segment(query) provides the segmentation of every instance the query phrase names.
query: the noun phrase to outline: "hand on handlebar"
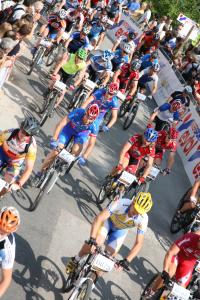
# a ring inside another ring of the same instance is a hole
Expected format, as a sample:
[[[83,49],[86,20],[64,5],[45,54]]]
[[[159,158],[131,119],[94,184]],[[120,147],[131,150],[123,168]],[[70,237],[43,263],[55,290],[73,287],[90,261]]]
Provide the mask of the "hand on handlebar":
[[[20,183],[19,185],[16,181],[15,183],[11,184],[9,188],[9,191],[16,191],[21,189]]]
[[[91,237],[90,238],[90,239],[84,242],[87,244],[90,246],[91,246],[90,252],[93,253],[95,252],[97,246],[96,239],[95,239]]]
[[[124,269],[124,270],[129,271],[130,271],[129,264],[130,266],[130,264],[126,258],[125,258],[121,260],[119,260],[116,264],[116,268],[120,271]]]
[[[103,132],[107,132],[111,129],[107,126],[105,125],[103,127],[102,125],[102,130]]]

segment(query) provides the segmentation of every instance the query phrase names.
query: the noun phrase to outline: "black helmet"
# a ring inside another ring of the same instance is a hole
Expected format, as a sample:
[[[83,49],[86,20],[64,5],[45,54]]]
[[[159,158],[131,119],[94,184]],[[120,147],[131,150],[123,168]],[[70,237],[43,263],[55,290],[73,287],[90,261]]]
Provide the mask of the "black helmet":
[[[40,126],[39,122],[34,118],[34,117],[30,116],[24,119],[21,124],[20,129],[23,129],[27,134],[31,136],[35,135],[39,132]]]
[[[131,30],[132,31],[129,31],[128,35],[130,39],[134,39],[136,37],[136,33],[135,32]]]
[[[157,51],[153,51],[151,54],[151,58],[156,59],[158,58],[158,52]]]

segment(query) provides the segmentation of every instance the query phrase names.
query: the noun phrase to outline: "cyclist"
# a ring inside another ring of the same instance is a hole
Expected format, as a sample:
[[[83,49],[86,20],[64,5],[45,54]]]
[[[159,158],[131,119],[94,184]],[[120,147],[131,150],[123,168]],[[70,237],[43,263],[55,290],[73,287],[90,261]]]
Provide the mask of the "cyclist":
[[[120,22],[122,14],[122,6],[123,0],[112,0],[111,2],[110,0],[109,6],[106,7],[108,17],[116,24]]]
[[[148,161],[142,175],[139,179],[139,184],[140,184],[144,183],[152,167],[155,155],[155,144],[157,140],[158,136],[158,132],[156,131],[152,128],[147,128],[149,129],[146,129],[143,135],[139,134],[136,134],[130,138],[128,142],[124,145],[120,153],[120,156],[118,164],[116,168],[112,171],[112,175],[115,175],[117,171],[117,173],[121,173],[128,166],[132,167],[131,168],[133,173],[136,173],[142,166],[142,159],[146,157],[148,157]]]
[[[88,63],[86,62],[87,58],[87,51],[84,49],[80,48],[76,53],[67,54],[64,56],[65,60],[63,58],[59,61],[54,70],[52,74],[52,79],[53,79],[48,90],[45,94],[46,95],[47,95],[53,86],[55,80],[60,80],[61,78],[62,82],[63,82],[67,84],[70,78],[71,80],[79,71],[79,75],[78,78],[74,83],[73,85],[70,85],[70,89],[72,90],[80,84],[86,72],[87,67]],[[63,99],[66,92],[66,89],[61,95],[57,102],[55,106],[55,108],[59,106],[59,105]]]
[[[79,48],[85,48],[87,51],[90,46],[90,43],[88,38],[87,35],[88,35],[90,31],[90,27],[86,26],[84,26],[82,30],[83,31],[77,32],[72,33],[67,41],[66,40],[65,47],[69,53],[76,53]],[[66,55],[65,53],[64,55]]]
[[[83,14],[82,11],[81,13],[82,9],[80,6],[76,8],[71,8],[67,9],[66,14],[65,20],[66,22],[66,32],[70,32],[75,22],[76,22],[78,31],[81,31],[83,27],[84,21],[85,19]]]
[[[182,237],[175,241],[166,254],[163,265],[163,269],[162,273],[158,277],[151,289],[148,290],[145,296],[146,299],[151,298],[157,290],[157,289],[161,288],[163,284],[163,279],[166,283],[170,278],[175,277],[175,280],[182,286],[186,288],[190,282],[192,275],[194,267],[197,262],[200,258],[200,229],[194,233],[193,232],[184,234]]]
[[[124,63],[128,63],[129,61],[129,56],[131,53],[131,45],[127,43],[124,43],[122,47],[123,48],[118,49],[114,51],[114,57],[112,59],[113,70],[114,72],[120,68]]]
[[[158,64],[159,63],[158,58],[158,52],[156,51],[153,52],[149,54],[146,54],[141,57],[141,63],[142,61],[140,71],[142,71],[142,70],[152,66],[155,64]]]
[[[31,53],[34,55],[37,50],[38,46],[39,47],[41,40],[48,36],[52,39],[55,40],[58,44],[61,39],[64,31],[65,31],[66,27],[66,23],[65,19],[66,15],[66,11],[62,9],[57,13],[53,14],[49,16],[47,25],[45,24],[41,27],[40,32],[41,38],[39,38],[35,46],[31,49]]]
[[[89,136],[96,136],[98,129],[94,121],[96,120],[99,114],[99,108],[97,104],[92,104],[85,109],[81,108],[76,109],[70,113],[60,121],[57,125],[53,136],[50,141],[50,146],[52,150],[47,156],[42,164],[41,171],[37,173],[37,177],[41,177],[43,171],[48,168],[55,159],[59,152],[58,149],[64,148],[69,142],[72,137],[74,137],[74,144],[71,153],[77,156],[81,153],[83,147],[87,141]]]
[[[139,50],[141,54],[142,53],[147,54],[150,49],[152,48],[155,49],[153,50],[158,49],[159,45],[159,40],[160,38],[158,33],[159,29],[160,28],[156,27],[154,29],[144,32],[141,36],[139,40],[139,41],[138,45],[137,50]]]
[[[158,138],[156,142],[156,151],[155,158],[154,162],[158,165],[160,166],[162,162],[163,156],[165,152],[165,150],[169,150],[170,152],[168,157],[167,166],[164,170],[164,173],[162,174],[170,174],[172,167],[174,163],[177,148],[177,144],[178,132],[175,128],[171,127],[168,127],[170,128],[166,131],[167,130],[162,130],[158,132]]]
[[[119,105],[118,103],[118,99],[116,95],[119,89],[119,87],[118,83],[113,82],[109,84],[107,88],[99,89],[97,90],[83,103],[82,108],[85,108],[92,103],[96,103],[99,107],[100,112],[98,117],[95,122],[96,128],[97,126],[98,130],[103,121],[105,115],[108,111],[112,110],[112,116],[108,124],[103,126],[102,129],[103,132],[108,132],[112,126],[116,123],[117,119],[117,113]],[[91,136],[89,140],[89,142],[85,150],[83,155],[79,160],[79,164],[84,165],[85,165],[87,159],[89,155],[93,149],[95,145],[97,136]]]
[[[179,215],[181,218],[181,214],[185,213],[186,211],[194,209],[199,202],[200,200],[200,179],[198,179],[194,184],[190,193],[189,200],[188,198],[182,207],[179,211],[180,214]]]
[[[135,227],[137,228],[137,232],[135,242],[132,248],[126,257],[120,261],[120,266],[124,268],[124,269],[128,269],[130,263],[137,255],[141,249],[143,245],[144,240],[144,236],[148,225],[148,216],[147,214],[150,210],[153,204],[152,198],[150,193],[146,193],[140,192],[132,199],[126,199],[126,198],[115,200],[96,217],[92,225],[89,239],[83,246],[77,256],[71,258],[66,267],[66,272],[67,274],[71,273],[75,270],[79,263],[82,258],[86,255],[90,253],[92,247],[92,251],[96,245],[100,246],[106,243],[106,250],[114,256],[118,253],[127,235],[130,228]]]
[[[15,259],[15,251],[16,247],[14,234],[13,234],[18,228],[20,224],[20,216],[18,211],[16,208],[9,206],[11,207],[4,207],[0,209],[0,258],[2,270],[2,274],[0,282],[0,299],[4,295],[8,288],[11,282],[12,278],[13,267]]]
[[[160,65],[156,63],[153,64],[153,65],[145,69],[140,72],[140,77],[138,83],[139,87],[142,89],[146,89],[146,85],[150,83],[152,83],[153,84],[151,88],[151,95],[155,94],[157,90],[158,82],[158,73],[160,69]]]
[[[137,33],[134,31],[130,30],[127,35],[128,36],[124,37],[123,36],[118,39],[114,45],[113,49],[118,49],[123,48],[124,43],[128,43],[131,47],[131,53],[133,53],[135,51],[136,47],[136,45],[134,41],[137,36]]]
[[[120,84],[120,89],[122,93],[125,93],[127,89],[128,91],[128,97],[127,95],[126,99],[132,99],[135,94],[137,90],[139,77],[140,75],[139,70],[141,66],[141,63],[139,59],[135,59],[130,63],[124,63],[121,67],[120,69],[115,72],[113,77],[113,81],[116,82],[119,80]]]
[[[173,103],[171,102],[179,100],[183,106],[189,107],[190,103],[190,97],[192,96],[192,92],[193,92],[191,87],[189,86],[185,86],[183,90],[184,91],[174,91],[170,96],[168,100],[169,103]]]
[[[171,103],[165,103],[155,109],[150,118],[150,122],[156,121],[155,122],[156,124],[155,129],[158,131],[162,130],[164,126],[168,123],[172,123],[172,126],[176,126],[176,125],[180,119],[180,117],[179,110],[180,110],[182,106],[180,102],[181,101],[175,101]]]
[[[102,43],[105,37],[106,29],[106,24],[108,19],[107,16],[103,16],[100,20],[100,18],[92,18],[94,19],[90,22],[91,26],[92,26],[89,34],[88,37],[91,42],[91,43],[95,50]]]
[[[12,184],[11,188],[14,190],[20,189],[28,179],[32,172],[36,157],[37,147],[35,139],[33,135],[37,134],[39,130],[39,123],[32,117],[28,117],[21,123],[20,128],[14,129],[5,130],[0,132],[0,167],[5,165],[5,173],[4,177],[5,181]],[[18,178],[20,171],[25,163],[25,168],[20,177]]]

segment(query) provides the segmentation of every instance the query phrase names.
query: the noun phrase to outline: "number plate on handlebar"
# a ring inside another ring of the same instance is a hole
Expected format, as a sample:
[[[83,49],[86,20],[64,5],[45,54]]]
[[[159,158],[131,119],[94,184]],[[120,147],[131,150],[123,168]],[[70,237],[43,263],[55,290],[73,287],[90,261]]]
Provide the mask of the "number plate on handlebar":
[[[126,186],[130,186],[133,182],[137,180],[136,176],[126,171],[123,171],[119,179],[118,178],[118,182],[120,182],[126,185]]]
[[[138,92],[137,95],[137,99],[143,101],[147,100],[146,99],[146,95],[143,94]]]
[[[115,264],[116,263],[112,260],[106,257],[101,254],[98,254],[94,259],[92,262],[92,268],[97,269],[99,269],[105,272],[110,272],[113,268]]]
[[[2,179],[0,177],[0,191],[4,190],[3,189],[3,188],[7,188],[8,187],[8,183]]]
[[[88,79],[86,79],[86,81],[84,83],[84,88],[89,89],[87,90],[92,90],[96,87],[96,83]]]
[[[156,168],[157,167],[152,167],[150,171],[150,175],[149,173],[150,177],[153,177],[155,179],[158,175],[160,173],[160,169]]]
[[[41,45],[47,48],[51,46],[52,44],[52,42],[50,41],[45,40],[41,40],[40,45]]]
[[[118,91],[116,96],[121,100],[124,101],[126,99],[126,95],[119,91]]]
[[[65,161],[69,164],[70,164],[77,158],[66,150],[64,148],[58,155],[61,159]]]
[[[66,87],[65,83],[64,83],[60,81],[56,81],[54,85],[54,88],[60,91],[64,91],[66,88]]]
[[[175,283],[174,284],[173,288],[172,290],[168,297],[168,299],[175,299],[173,298],[180,300],[188,300],[190,296],[190,291]]]

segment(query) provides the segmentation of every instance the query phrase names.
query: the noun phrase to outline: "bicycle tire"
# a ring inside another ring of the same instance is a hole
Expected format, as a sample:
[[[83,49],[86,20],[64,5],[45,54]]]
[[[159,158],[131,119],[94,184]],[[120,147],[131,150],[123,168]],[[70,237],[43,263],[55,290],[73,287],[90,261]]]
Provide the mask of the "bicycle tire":
[[[97,204],[101,204],[106,200],[107,196],[106,189],[105,191],[105,186],[102,186],[96,199]],[[101,195],[104,190],[104,194],[102,198]]]
[[[154,282],[158,275],[159,274],[155,274],[150,280],[147,284],[143,291],[141,295],[140,300],[146,300],[145,294],[148,289],[151,288],[152,283]],[[164,291],[164,287],[160,288],[150,299],[148,295],[148,299],[155,300],[159,300],[161,295],[162,295],[163,291]]]
[[[30,69],[27,74],[27,75],[31,75],[31,74],[33,70],[38,64],[39,61],[42,57],[44,50],[42,47],[39,47],[32,62]]]
[[[52,65],[55,61],[56,56],[56,52],[58,52],[58,51],[57,47],[53,46],[52,47],[52,48],[49,52],[47,57],[46,66],[48,67],[52,66]],[[52,55],[52,60],[50,60],[50,59]]]
[[[86,279],[83,283],[77,296],[77,300],[89,300],[90,296],[92,291],[93,281],[92,279]]]
[[[74,108],[77,108],[81,106],[85,100],[87,95],[86,93],[82,93],[79,97],[78,101],[79,99],[79,101],[76,102],[74,106]]]
[[[137,106],[139,105],[135,106],[132,108],[132,112],[129,112],[129,114],[126,118],[123,125],[123,129],[126,130],[131,126],[136,116],[139,106]]]
[[[82,90],[83,89],[81,85],[76,91],[75,94],[74,94],[72,99],[68,105],[68,109],[72,109],[75,105],[78,100],[77,99],[81,96]]]
[[[43,126],[48,118],[49,118],[50,114],[52,113],[54,108],[57,101],[57,92],[54,90],[50,92],[48,99],[49,99],[43,114],[40,121],[40,126]]]
[[[65,281],[65,282],[62,289],[63,293],[68,293],[72,290],[74,286],[73,281],[74,273],[70,273],[66,280]]]
[[[120,118],[124,117],[124,116],[128,110],[128,107],[129,105],[126,100],[121,104],[121,105],[119,109],[118,116]]]

